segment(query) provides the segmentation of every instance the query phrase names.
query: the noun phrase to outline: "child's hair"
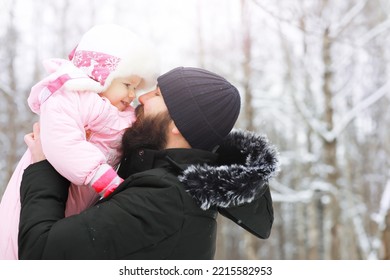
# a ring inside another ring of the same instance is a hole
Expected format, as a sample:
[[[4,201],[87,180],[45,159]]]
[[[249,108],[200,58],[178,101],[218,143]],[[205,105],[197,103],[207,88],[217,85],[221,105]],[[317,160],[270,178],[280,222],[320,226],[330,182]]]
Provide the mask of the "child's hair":
[[[81,40],[74,50],[70,53],[69,58],[75,66],[80,69],[92,79],[95,83],[81,79],[79,81],[72,81],[72,89],[77,90],[92,90],[102,92],[108,88],[114,78],[127,77],[132,75],[136,75],[144,79],[139,87],[146,91],[156,85],[156,80],[159,73],[159,61],[157,52],[150,42],[147,41],[128,29],[114,24],[103,24],[94,26],[84,34]]]

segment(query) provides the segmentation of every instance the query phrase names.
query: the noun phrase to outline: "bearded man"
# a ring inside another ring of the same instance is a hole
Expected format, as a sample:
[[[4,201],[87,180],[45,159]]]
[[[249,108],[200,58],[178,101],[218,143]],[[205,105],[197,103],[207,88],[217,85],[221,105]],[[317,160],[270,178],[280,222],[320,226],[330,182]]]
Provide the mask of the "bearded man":
[[[153,90],[139,97],[140,105],[137,109],[137,122],[123,134],[121,151],[122,158],[118,173],[125,180],[110,196],[99,201],[96,205],[77,215],[65,218],[64,211],[69,183],[54,170],[41,151],[38,127],[34,126],[34,136],[25,139],[37,161],[26,169],[21,188],[21,202],[22,206],[19,235],[19,256],[23,259],[213,259],[216,247],[217,215],[221,213],[258,237],[268,238],[273,221],[272,202],[268,185],[269,180],[276,174],[278,167],[276,151],[264,137],[251,132],[231,131],[238,117],[240,109],[240,96],[238,90],[224,78],[214,73],[198,68],[180,67],[172,70],[158,78],[158,86]]]

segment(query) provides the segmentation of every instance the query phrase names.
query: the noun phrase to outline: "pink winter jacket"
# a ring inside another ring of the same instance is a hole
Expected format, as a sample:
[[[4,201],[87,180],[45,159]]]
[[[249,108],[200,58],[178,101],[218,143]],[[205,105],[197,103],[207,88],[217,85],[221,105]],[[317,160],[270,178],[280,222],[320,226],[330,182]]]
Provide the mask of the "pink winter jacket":
[[[67,216],[79,213],[96,202],[99,197],[96,191],[96,185],[103,189],[110,186],[114,188],[123,180],[118,177],[112,167],[117,163],[118,159],[117,149],[124,131],[128,127],[134,122],[135,118],[134,110],[130,107],[125,111],[121,112],[106,99],[100,97],[97,93],[89,91],[72,91],[66,89],[66,83],[74,78],[60,76],[52,69],[53,73],[33,87],[28,100],[31,109],[40,116],[41,141],[45,155],[58,172],[68,179],[72,184],[69,193],[66,211]],[[23,171],[31,162],[31,156],[28,149],[17,167],[4,193],[0,206],[0,259],[17,259],[17,244],[20,208],[19,191]],[[95,189],[88,187],[94,184]],[[103,180],[98,180],[103,177],[107,177]]]

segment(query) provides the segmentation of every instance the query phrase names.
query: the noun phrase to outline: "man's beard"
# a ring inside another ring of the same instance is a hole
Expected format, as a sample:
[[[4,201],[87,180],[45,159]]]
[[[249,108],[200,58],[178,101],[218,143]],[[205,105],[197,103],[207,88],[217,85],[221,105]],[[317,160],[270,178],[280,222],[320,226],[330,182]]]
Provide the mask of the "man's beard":
[[[125,157],[129,155],[134,151],[142,148],[149,149],[160,150],[165,148],[167,143],[167,134],[170,123],[172,120],[168,112],[168,111],[161,113],[151,117],[145,117],[144,114],[143,106],[139,105],[136,109],[136,114],[137,118],[133,125],[126,130],[122,138],[122,148],[121,146],[122,157]]]

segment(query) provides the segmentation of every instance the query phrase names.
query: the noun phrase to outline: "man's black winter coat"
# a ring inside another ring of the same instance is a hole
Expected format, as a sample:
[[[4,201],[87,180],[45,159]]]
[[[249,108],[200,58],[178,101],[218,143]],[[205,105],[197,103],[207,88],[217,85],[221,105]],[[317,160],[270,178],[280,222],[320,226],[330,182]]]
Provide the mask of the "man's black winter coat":
[[[30,165],[25,171],[21,188],[21,215],[19,231],[19,258],[24,259],[210,259],[214,257],[216,242],[216,219],[218,211],[258,237],[268,238],[273,220],[272,203],[267,181],[276,173],[278,166],[275,150],[268,144],[266,139],[251,133],[233,132],[216,153],[190,149],[172,149],[160,151],[140,150],[122,162],[121,167],[118,172],[122,177],[128,177],[109,197],[100,201],[94,206],[78,215],[64,218],[64,211],[68,193],[69,182],[58,174],[46,160]]]

